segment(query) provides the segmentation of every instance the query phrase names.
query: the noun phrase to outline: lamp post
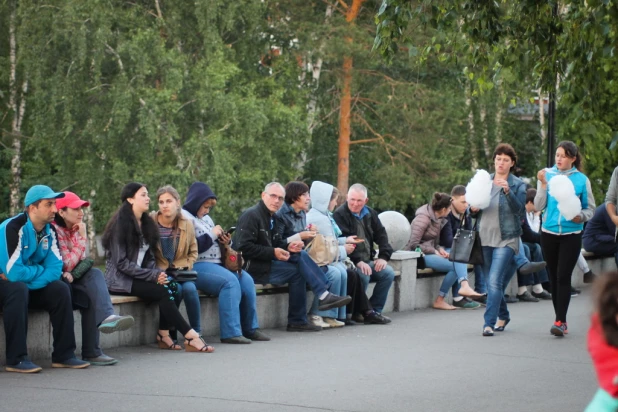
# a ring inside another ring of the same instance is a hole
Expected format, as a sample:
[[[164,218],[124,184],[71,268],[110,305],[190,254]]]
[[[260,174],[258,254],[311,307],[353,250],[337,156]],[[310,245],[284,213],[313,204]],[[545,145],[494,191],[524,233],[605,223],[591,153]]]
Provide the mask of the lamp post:
[[[557,68],[557,62],[553,60],[553,80],[550,92],[549,92],[548,115],[547,151],[547,167],[552,167],[554,162],[555,142],[555,127],[556,105]],[[557,17],[558,9],[558,5],[557,0],[553,0],[554,4],[552,10],[552,18],[551,37],[549,47],[549,53],[552,59],[556,41],[556,26],[555,22]]]

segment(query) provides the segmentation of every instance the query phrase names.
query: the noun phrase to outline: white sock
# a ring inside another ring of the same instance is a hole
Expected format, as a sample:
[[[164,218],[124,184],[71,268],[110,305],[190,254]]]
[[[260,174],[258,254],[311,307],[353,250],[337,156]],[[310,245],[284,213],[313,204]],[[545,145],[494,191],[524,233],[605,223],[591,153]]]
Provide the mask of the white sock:
[[[520,286],[518,289],[518,295],[522,295],[523,294],[527,291],[527,287],[525,286]]]
[[[461,301],[463,298],[463,296],[459,296],[457,297],[453,297],[453,300],[457,302]]]
[[[326,291],[324,292],[320,295],[319,300],[323,300],[328,294],[330,292]]]
[[[532,288],[533,292],[538,294],[543,292],[543,286],[540,284],[534,284]]]

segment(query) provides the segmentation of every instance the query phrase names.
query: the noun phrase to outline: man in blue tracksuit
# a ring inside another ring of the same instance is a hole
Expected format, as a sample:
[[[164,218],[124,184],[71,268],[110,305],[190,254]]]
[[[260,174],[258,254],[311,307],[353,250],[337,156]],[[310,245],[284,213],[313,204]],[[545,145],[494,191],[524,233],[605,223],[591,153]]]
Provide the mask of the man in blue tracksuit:
[[[55,203],[57,198],[64,197],[64,193],[57,193],[45,185],[36,185],[29,189],[25,198],[25,211],[4,221],[0,226],[0,304],[2,308],[6,339],[6,371],[26,373],[40,372],[41,368],[30,361],[27,354],[26,339],[29,307],[43,309],[49,312],[53,330],[53,338],[52,367],[80,369],[89,366],[89,363],[77,359],[74,352],[76,347],[72,304],[69,286],[61,280],[62,268],[62,260],[58,247],[55,230],[50,225],[57,211]]]

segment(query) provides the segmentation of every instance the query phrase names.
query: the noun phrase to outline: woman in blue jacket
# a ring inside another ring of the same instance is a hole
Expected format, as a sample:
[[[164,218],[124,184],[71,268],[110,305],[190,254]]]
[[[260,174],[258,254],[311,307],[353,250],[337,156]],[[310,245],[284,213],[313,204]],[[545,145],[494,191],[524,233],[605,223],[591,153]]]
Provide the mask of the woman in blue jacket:
[[[594,212],[595,204],[589,179],[581,171],[581,155],[577,146],[572,141],[561,141],[557,147],[555,157],[555,164],[552,168],[542,169],[537,173],[537,193],[534,200],[535,209],[543,211],[543,222],[541,230],[541,246],[547,265],[555,314],[555,321],[550,330],[551,334],[555,336],[564,336],[567,332],[567,313],[571,296],[571,275],[580,253],[583,228],[583,223],[590,219]],[[575,193],[581,202],[581,212],[571,220],[565,219],[558,209],[558,200],[548,192],[547,187],[551,179],[560,175],[566,176],[572,182],[575,189]]]

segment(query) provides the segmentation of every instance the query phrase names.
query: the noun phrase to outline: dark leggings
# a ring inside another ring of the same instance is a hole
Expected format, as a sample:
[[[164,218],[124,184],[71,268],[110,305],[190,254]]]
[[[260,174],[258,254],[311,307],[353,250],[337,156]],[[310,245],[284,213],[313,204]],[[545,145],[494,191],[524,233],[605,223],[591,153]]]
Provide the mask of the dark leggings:
[[[571,276],[578,259],[581,249],[581,233],[558,236],[541,231],[541,244],[544,257],[547,263],[547,268],[552,295],[552,299],[556,317],[555,321],[567,322],[567,313],[571,297]]]
[[[350,315],[358,313],[365,315],[373,310],[365,291],[359,275],[357,271],[349,269],[347,269],[347,294],[352,297],[352,299],[346,308],[346,312]]]
[[[148,282],[138,279],[133,279],[133,282],[130,295],[136,296],[147,301],[158,303],[160,316],[159,321],[159,330],[165,330],[176,329],[184,336],[192,329],[188,323],[182,316],[178,310],[179,300],[175,294],[170,293],[170,289],[164,285]],[[114,292],[117,294],[124,294],[122,293]]]

